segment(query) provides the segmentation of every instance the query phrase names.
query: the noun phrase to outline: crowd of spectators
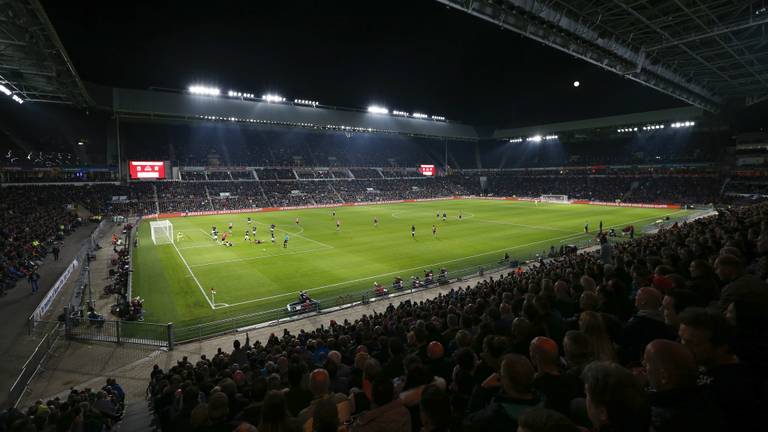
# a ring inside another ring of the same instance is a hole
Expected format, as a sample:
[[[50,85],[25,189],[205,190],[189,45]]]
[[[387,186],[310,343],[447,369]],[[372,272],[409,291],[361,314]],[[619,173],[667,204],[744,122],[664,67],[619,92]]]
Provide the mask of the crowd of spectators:
[[[0,189],[0,295],[5,295],[6,291],[16,286],[19,280],[28,280],[33,292],[37,291],[38,269],[45,257],[51,252],[57,256],[63,239],[84,222],[80,218],[68,210],[65,206],[70,203],[66,195],[59,192],[66,188],[54,187],[42,187],[34,186],[33,193],[26,187],[8,187]]]
[[[684,224],[595,252],[550,259],[419,302],[408,300],[357,319],[292,333],[273,334],[265,341],[235,340],[231,351],[224,350],[192,362],[185,358],[166,371],[155,366],[150,375],[150,398],[161,430],[203,431],[238,430],[393,431],[576,431],[578,427],[599,431],[695,431],[756,430],[767,423],[768,309],[768,204],[722,211],[719,215]]]
[[[721,180],[715,176],[666,176],[660,177],[654,176],[642,182],[638,188],[632,192],[629,197],[631,202],[651,202],[700,203],[704,204],[717,202],[720,194]]]
[[[98,390],[87,388],[79,390],[73,388],[64,399],[57,397],[46,401],[38,400],[25,410],[10,408],[0,413],[0,431],[100,431],[111,430],[122,418],[125,405],[125,392],[121,385],[113,378],[108,378],[104,386]]]

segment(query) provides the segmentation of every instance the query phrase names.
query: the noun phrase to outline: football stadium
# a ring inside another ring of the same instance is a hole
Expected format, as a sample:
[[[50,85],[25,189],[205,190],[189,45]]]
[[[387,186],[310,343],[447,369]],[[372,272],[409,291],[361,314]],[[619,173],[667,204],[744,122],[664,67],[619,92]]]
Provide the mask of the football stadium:
[[[12,0],[0,2],[0,235],[0,345],[6,360],[0,363],[0,431],[402,431],[747,431],[768,424],[768,6],[764,0],[626,2],[482,0],[430,0],[390,2],[229,2],[197,9],[181,2],[123,4]]]

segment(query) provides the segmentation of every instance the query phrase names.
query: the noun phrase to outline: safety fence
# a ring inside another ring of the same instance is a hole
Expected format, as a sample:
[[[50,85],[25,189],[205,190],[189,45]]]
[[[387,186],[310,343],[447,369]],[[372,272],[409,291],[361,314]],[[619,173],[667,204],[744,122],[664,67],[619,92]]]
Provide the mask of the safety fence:
[[[41,332],[41,338],[35,349],[28,359],[22,367],[18,376],[9,390],[8,397],[8,402],[11,406],[16,407],[21,399],[29,384],[38,372],[44,368],[45,362],[50,355],[51,351],[61,334],[61,325],[57,322],[39,322],[36,331]],[[44,333],[41,329],[45,329]]]

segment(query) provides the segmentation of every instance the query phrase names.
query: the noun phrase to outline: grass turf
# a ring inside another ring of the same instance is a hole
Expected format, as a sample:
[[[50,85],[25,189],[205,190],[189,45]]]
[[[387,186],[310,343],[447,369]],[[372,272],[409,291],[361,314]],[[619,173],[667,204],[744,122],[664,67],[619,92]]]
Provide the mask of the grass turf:
[[[171,219],[175,233],[182,232],[184,237],[173,245],[155,245],[151,242],[149,223],[145,220],[139,227],[139,247],[134,250],[133,294],[145,298],[145,321],[161,323],[174,322],[176,326],[198,324],[249,313],[285,308],[286,304],[295,300],[299,290],[306,290],[326,308],[342,296],[370,290],[375,280],[388,288],[396,275],[402,277],[408,286],[412,275],[423,276],[423,270],[448,268],[450,277],[460,271],[476,271],[479,266],[493,266],[507,251],[514,259],[530,258],[554,245],[583,243],[594,236],[584,234],[583,227],[588,222],[593,233],[602,219],[605,229],[633,224],[638,228],[666,215],[681,217],[687,212],[677,210],[532,203],[528,202],[477,200],[445,200],[439,201],[335,208],[337,216],[333,218],[331,208],[177,218]],[[231,237],[234,247],[217,246],[210,238],[211,225],[225,233],[230,222],[234,225]],[[263,244],[245,243],[244,238],[248,216],[253,220]],[[270,242],[269,226],[276,224],[275,245]],[[287,248],[282,247],[284,234],[290,237]],[[411,238],[410,230],[412,223],[416,228],[415,240]],[[437,226],[437,236],[432,238],[432,224]],[[336,231],[335,220],[341,220],[341,229]],[[211,299],[211,288],[216,290],[215,299]],[[447,212],[447,220],[442,222],[442,212]],[[379,221],[378,228],[372,223],[375,216]]]

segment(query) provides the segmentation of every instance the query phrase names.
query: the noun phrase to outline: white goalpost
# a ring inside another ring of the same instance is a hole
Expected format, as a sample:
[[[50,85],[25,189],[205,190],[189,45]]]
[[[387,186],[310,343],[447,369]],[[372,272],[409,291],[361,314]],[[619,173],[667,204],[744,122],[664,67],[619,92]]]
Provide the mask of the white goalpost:
[[[155,245],[168,244],[174,243],[173,230],[173,226],[171,222],[167,220],[161,221],[150,221],[151,235],[152,240]]]
[[[543,202],[558,203],[568,204],[570,202],[567,195],[560,195],[548,194],[546,195],[541,195],[539,199]]]

